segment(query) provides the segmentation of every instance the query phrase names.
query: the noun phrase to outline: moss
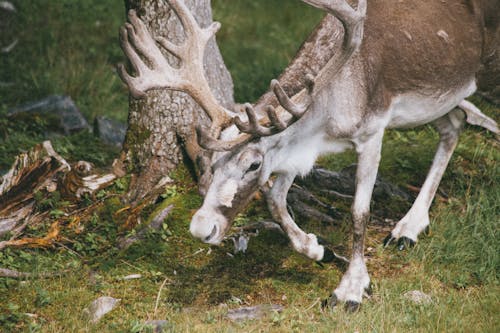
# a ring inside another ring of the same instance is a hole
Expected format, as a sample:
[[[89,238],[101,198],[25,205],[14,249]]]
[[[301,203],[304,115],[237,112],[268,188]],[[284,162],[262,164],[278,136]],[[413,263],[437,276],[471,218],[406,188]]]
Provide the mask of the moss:
[[[128,147],[139,147],[145,143],[149,138],[151,135],[151,130],[137,124],[129,124],[129,126],[127,132],[126,142]]]

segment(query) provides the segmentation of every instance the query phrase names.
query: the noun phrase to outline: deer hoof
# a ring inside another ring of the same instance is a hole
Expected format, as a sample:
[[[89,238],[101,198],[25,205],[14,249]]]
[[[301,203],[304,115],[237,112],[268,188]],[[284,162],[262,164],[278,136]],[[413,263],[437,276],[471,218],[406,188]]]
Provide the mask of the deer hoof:
[[[347,301],[345,304],[345,310],[350,313],[354,313],[358,311],[359,310],[361,305],[359,302],[353,301]]]
[[[318,261],[317,260],[317,264],[321,266],[322,268],[324,263],[332,263],[336,266],[341,270],[344,271],[346,270],[349,263],[349,261],[345,258],[337,254],[324,245],[323,244],[324,250],[324,254],[322,259]]]
[[[424,235],[429,236],[431,232],[430,230],[430,226],[427,226],[424,230]]]
[[[384,238],[383,243],[384,247],[386,247],[392,243],[395,239],[392,235],[392,233],[390,233]]]
[[[390,245],[395,242],[396,242],[396,246],[398,250],[402,251],[406,249],[414,247],[416,243],[413,239],[403,236],[399,238],[393,237],[391,232],[383,241],[384,248]]]
[[[324,247],[324,253],[323,258],[319,261],[322,263],[329,263],[335,260],[336,258],[335,254],[331,250],[326,247]]]
[[[399,251],[405,250],[405,249],[414,247],[416,243],[415,241],[407,237],[406,237],[402,236],[404,237],[399,238],[397,243],[397,247]]]
[[[337,305],[338,301],[338,299],[334,292],[332,293],[330,297],[322,301],[321,306],[321,307],[323,310],[328,309],[332,309]]]
[[[372,296],[373,292],[373,290],[372,283],[370,283],[365,289],[365,291],[364,289],[365,294],[364,296],[368,298]]]

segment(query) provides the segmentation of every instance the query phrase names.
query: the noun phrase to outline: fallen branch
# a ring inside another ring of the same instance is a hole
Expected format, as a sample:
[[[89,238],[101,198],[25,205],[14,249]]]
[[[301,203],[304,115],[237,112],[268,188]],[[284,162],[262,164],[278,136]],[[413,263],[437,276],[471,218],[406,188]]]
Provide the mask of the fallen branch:
[[[135,235],[127,237],[123,237],[118,240],[118,247],[121,249],[126,249],[135,243],[142,240],[146,237],[147,233],[151,231],[158,230],[161,228],[163,222],[168,215],[174,207],[174,205],[169,205],[156,214],[156,216],[151,220],[150,224],[140,231]]]
[[[9,278],[20,279],[36,277],[41,278],[55,277],[60,276],[67,273],[67,271],[51,272],[36,273],[32,273],[22,272],[14,270],[4,268],[0,268],[0,277]]]
[[[35,238],[29,237],[16,240],[12,240],[4,241],[0,242],[0,250],[8,246],[19,247],[23,246],[36,247],[44,247],[51,246],[57,239],[59,235],[60,230],[58,221],[52,223],[49,231],[46,236],[39,238]]]

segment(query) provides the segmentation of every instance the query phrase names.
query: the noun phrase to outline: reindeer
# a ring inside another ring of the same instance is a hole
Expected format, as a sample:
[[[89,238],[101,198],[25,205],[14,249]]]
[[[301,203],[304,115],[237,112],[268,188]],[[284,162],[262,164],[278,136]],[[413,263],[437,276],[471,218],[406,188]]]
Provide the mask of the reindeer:
[[[197,127],[198,141],[203,148],[213,152],[212,163],[213,176],[201,207],[192,218],[189,232],[206,243],[219,245],[232,225],[235,215],[242,210],[256,191],[272,184],[266,191],[267,202],[273,217],[287,234],[295,250],[316,261],[327,262],[334,258],[334,253],[322,244],[314,234],[306,233],[296,225],[286,208],[286,195],[296,176],[306,175],[320,155],[355,149],[358,158],[355,195],[352,207],[353,233],[352,253],[347,270],[329,300],[330,306],[343,301],[350,310],[357,309],[371,283],[364,259],[364,242],[366,226],[370,215],[370,202],[380,160],[383,134],[386,129],[407,128],[433,123],[439,133],[440,139],[432,165],[419,194],[410,210],[397,224],[385,241],[414,244],[418,236],[429,224],[429,209],[443,174],[454,150],[464,121],[480,125],[498,134],[496,122],[481,113],[473,104],[464,100],[476,90],[479,74],[488,71],[488,51],[498,38],[499,1],[459,0],[440,1],[382,0],[359,0],[356,9],[343,0],[301,0],[306,3],[321,9],[340,21],[344,29],[343,48],[315,75],[304,75],[305,88],[290,98],[277,80],[271,81],[271,88],[280,104],[277,108],[270,105],[257,111],[249,104],[245,105],[246,115],[240,115],[219,105],[204,76],[203,59],[205,45],[221,26],[218,22],[201,29],[182,0],[167,0],[185,29],[186,39],[182,45],[176,45],[161,37],[153,38],[134,11],[129,12],[128,19],[121,31],[121,45],[135,72],[133,77],[121,66],[120,74],[133,96],[140,98],[148,89],[165,88],[187,92],[206,112],[212,121],[210,128]],[[181,60],[179,67],[172,67],[160,51],[160,46]]]

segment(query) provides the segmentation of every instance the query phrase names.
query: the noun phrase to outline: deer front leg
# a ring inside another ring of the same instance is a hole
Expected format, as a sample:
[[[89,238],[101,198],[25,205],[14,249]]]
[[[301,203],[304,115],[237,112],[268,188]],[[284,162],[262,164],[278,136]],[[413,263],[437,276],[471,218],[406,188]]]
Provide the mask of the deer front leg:
[[[398,249],[402,250],[407,246],[411,246],[415,244],[420,233],[427,228],[430,222],[429,217],[429,210],[437,189],[458,141],[459,136],[464,120],[464,115],[462,111],[458,110],[454,110],[436,121],[434,123],[440,135],[440,139],[436,153],[430,170],[418,196],[413,205],[406,215],[398,222],[396,226],[384,241],[384,245],[387,245],[396,240]]]
[[[335,306],[338,301],[345,302],[347,309],[351,311],[357,310],[362,300],[364,293],[369,291],[370,281],[364,258],[364,244],[366,225],[369,219],[370,213],[370,202],[377,174],[380,158],[383,134],[383,130],[381,130],[362,143],[357,143],[356,148],[358,155],[358,165],[356,175],[356,186],[354,202],[352,208],[353,230],[353,242],[352,253],[350,263],[346,272],[343,276],[339,285],[325,305]]]
[[[266,192],[266,196],[269,208],[274,220],[279,223],[289,238],[294,249],[298,252],[314,260],[324,262],[329,262],[334,260],[336,256],[332,251],[319,244],[317,236],[311,233],[308,234],[299,228],[290,215],[287,210],[286,196],[289,189],[293,182],[295,175],[287,174],[280,174],[277,177],[270,191]]]

